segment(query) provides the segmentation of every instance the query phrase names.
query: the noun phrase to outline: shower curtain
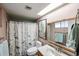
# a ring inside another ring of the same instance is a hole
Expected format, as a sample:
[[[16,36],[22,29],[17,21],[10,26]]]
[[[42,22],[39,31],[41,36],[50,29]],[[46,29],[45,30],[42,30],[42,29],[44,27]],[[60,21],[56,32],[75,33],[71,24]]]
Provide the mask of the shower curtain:
[[[11,56],[16,56],[14,55],[19,56],[26,55],[27,52],[25,51],[31,47],[35,46],[35,43],[38,38],[37,31],[37,24],[32,22],[20,22],[14,21],[10,21],[9,24],[9,51]]]

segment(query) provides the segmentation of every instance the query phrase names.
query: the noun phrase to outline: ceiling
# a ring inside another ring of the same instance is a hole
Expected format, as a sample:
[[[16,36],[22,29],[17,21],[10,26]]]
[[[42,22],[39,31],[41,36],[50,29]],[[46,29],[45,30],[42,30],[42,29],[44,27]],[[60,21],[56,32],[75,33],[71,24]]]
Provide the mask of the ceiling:
[[[2,6],[6,9],[7,13],[8,13],[20,16],[26,17],[37,18],[37,13],[39,12],[49,4],[50,3],[3,3]],[[30,10],[26,9],[25,6],[27,5],[33,9]]]

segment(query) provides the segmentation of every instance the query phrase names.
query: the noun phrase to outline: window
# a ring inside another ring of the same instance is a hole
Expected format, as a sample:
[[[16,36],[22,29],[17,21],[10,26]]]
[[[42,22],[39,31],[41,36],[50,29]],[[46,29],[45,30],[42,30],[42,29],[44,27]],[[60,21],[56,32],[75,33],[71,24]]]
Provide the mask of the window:
[[[65,21],[65,27],[68,27],[68,21]]]
[[[56,23],[55,24],[55,28],[60,28],[60,22]]]
[[[63,22],[59,22],[61,23],[61,27],[59,28],[64,28],[65,26],[65,22],[61,21]]]
[[[68,21],[64,21],[56,23],[55,24],[55,28],[67,28],[68,26]]]

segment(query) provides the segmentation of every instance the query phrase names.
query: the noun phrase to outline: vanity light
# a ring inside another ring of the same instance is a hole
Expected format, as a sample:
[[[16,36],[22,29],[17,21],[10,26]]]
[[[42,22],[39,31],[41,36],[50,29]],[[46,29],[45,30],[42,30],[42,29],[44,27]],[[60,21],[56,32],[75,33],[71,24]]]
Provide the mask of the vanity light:
[[[64,3],[52,3],[47,6],[36,15],[42,16],[54,9],[63,4]]]

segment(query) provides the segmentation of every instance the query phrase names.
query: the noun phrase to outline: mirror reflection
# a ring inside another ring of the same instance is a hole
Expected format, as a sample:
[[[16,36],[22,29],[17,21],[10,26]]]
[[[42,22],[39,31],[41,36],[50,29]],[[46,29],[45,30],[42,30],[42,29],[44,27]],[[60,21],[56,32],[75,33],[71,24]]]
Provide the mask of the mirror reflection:
[[[75,23],[75,20],[74,19],[70,20],[66,20],[57,22],[50,24],[47,25],[47,40],[51,41],[52,42],[56,42],[54,43],[62,45],[69,49],[74,51],[74,56],[76,52],[75,51],[75,40],[72,38],[74,38],[73,33],[74,35],[73,30],[73,26],[74,28],[73,24]],[[64,48],[63,47],[63,49],[64,49]],[[60,50],[61,50],[61,49],[60,48]]]
[[[39,36],[40,37],[44,39],[46,39],[46,26],[47,24],[46,19],[44,20],[42,20],[38,22],[38,26],[39,30],[38,28],[39,32],[38,30]]]
[[[55,41],[55,42],[63,45],[69,48],[70,48],[74,49],[74,45],[75,45],[74,41],[72,39],[72,35],[71,37],[72,33],[72,28],[71,28],[75,21],[76,20],[64,20],[66,21],[61,21],[53,23],[48,25],[49,28],[48,29],[50,28],[50,30],[48,30],[48,40]],[[49,34],[49,32],[50,32],[50,33]]]

